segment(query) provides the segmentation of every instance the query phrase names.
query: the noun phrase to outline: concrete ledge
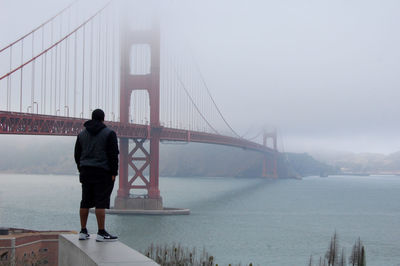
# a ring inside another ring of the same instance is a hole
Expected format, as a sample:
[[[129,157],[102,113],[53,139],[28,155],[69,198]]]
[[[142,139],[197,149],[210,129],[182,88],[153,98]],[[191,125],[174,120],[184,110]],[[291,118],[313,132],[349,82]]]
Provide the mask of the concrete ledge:
[[[78,240],[78,234],[71,235],[63,234],[59,236],[59,247],[58,266],[65,266],[77,265],[84,266],[125,266],[129,265],[136,266],[153,266],[160,265],[133,249],[132,249],[119,241],[113,242],[96,242],[95,239],[96,235],[92,234],[90,240]]]

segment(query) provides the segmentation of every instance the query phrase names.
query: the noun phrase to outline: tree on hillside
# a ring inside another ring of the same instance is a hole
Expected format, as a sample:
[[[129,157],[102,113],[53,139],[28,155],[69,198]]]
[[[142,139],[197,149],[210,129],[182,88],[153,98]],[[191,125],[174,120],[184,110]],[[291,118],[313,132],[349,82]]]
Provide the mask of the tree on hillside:
[[[366,266],[365,251],[364,247],[360,239],[360,237],[355,243],[353,246],[351,256],[350,254],[349,263],[353,266]]]
[[[338,237],[336,231],[335,232],[332,238],[331,239],[328,251],[326,252],[325,257],[326,258],[328,262],[328,266],[336,266],[338,261]]]
[[[345,266],[347,265],[346,261],[345,248],[342,248],[342,250],[340,258],[338,262],[338,265],[341,266]]]
[[[338,237],[336,230],[332,237],[327,251],[324,257],[320,257],[319,262],[316,266],[347,266],[345,248],[342,248],[340,253]],[[349,258],[349,262],[351,266],[366,266],[366,260],[365,249],[361,242],[360,237],[355,243],[352,248],[351,254]],[[312,256],[311,255],[308,262],[308,266],[313,266]]]

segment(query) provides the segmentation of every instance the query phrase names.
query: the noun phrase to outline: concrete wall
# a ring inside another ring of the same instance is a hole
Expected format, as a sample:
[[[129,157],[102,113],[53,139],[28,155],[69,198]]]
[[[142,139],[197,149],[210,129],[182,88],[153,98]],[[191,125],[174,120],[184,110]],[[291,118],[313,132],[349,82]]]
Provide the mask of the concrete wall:
[[[92,238],[87,240],[78,240],[78,235],[73,235],[63,234],[59,236],[59,242],[58,265],[63,266],[79,265],[82,266],[129,266],[127,265],[136,266],[154,266],[158,265],[157,263],[138,252],[132,249],[119,241],[113,242],[95,242],[95,235],[92,235]]]

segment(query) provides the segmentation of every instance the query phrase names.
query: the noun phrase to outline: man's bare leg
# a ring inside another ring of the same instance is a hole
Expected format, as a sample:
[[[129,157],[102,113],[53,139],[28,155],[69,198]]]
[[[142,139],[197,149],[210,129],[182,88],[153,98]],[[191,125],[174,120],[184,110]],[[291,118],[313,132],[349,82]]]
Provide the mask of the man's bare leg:
[[[86,228],[89,212],[89,209],[87,208],[80,208],[80,217],[81,227],[82,229]]]
[[[98,230],[105,230],[105,209],[101,209],[97,208],[95,209],[96,219],[97,217]]]

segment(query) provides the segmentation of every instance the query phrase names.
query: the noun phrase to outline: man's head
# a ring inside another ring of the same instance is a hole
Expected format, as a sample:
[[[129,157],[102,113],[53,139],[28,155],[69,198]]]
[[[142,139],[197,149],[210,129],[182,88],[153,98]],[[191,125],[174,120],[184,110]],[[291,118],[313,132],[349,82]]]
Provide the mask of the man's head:
[[[92,120],[100,121],[103,122],[105,117],[105,116],[104,112],[100,109],[95,109],[92,113]]]

